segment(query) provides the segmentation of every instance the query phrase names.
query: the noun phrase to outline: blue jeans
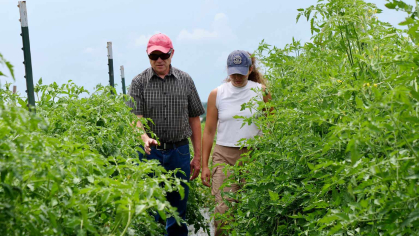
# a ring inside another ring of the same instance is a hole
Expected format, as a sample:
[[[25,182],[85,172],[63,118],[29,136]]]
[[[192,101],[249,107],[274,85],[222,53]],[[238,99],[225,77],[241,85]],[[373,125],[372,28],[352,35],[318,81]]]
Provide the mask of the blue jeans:
[[[182,170],[186,175],[182,173],[178,172],[176,175],[177,178],[183,179],[189,181],[190,175],[190,158],[189,145],[184,145],[174,148],[176,149],[162,150],[158,150],[153,146],[151,149],[150,155],[139,153],[139,160],[144,160],[144,154],[147,160],[158,160],[163,167],[168,171],[178,169]],[[171,206],[176,207],[180,217],[185,220],[186,215],[186,211],[189,188],[186,184],[182,183],[184,190],[185,196],[182,200],[178,192],[173,192],[167,193],[167,200],[170,202]],[[185,223],[178,225],[174,217],[166,218],[166,230],[168,236],[179,236],[188,235],[188,231],[187,227]],[[156,221],[159,221],[159,214],[155,214]]]

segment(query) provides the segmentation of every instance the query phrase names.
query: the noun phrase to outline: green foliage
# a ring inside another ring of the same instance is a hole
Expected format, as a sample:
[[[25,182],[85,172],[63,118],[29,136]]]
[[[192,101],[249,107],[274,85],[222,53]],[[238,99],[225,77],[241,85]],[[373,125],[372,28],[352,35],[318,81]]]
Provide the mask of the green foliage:
[[[414,7],[402,1],[394,0],[390,0],[386,5],[387,8],[405,12],[408,15],[404,21],[398,24],[403,26],[407,25],[408,27],[407,33],[415,44],[417,45],[419,42],[419,33],[418,35],[419,27],[419,23],[417,19],[419,10],[418,7],[418,2],[419,1],[415,0],[416,6]]]
[[[110,94],[112,88],[99,86],[93,94],[85,98],[79,96],[87,90],[70,82],[61,86],[54,83],[50,85],[42,85],[41,79],[35,87],[37,95],[37,114],[31,113],[24,109],[26,102],[10,92],[8,88],[0,90],[0,190],[0,235],[125,235],[161,235],[164,231],[164,226],[155,222],[153,214],[159,213],[164,218],[173,215],[180,221],[175,211],[165,199],[166,192],[175,191],[183,191],[180,180],[173,177],[173,173],[168,173],[155,162],[139,162],[138,157],[141,131],[129,125],[137,122],[138,118],[130,112],[124,101],[129,97]],[[201,227],[209,227],[200,221],[202,217],[198,210],[203,197],[193,189],[191,210],[196,210],[192,218],[188,219],[188,223],[193,224],[197,230]],[[146,119],[141,120],[146,125]]]
[[[15,80],[13,68],[13,65],[3,57],[3,56],[0,52],[0,65],[5,65],[7,68],[13,80]],[[0,76],[6,76],[6,74],[4,74],[1,70],[0,72]]]
[[[210,225],[202,214],[205,207],[211,209],[212,201],[213,197],[211,196],[210,189],[205,186],[204,188],[199,176],[198,178],[190,182],[190,189],[189,193],[187,209],[186,218],[187,225],[193,225],[196,233],[201,229],[205,232],[210,236]]]
[[[252,154],[243,158],[245,165],[230,168],[233,174],[228,182],[237,183],[244,178],[247,182],[237,194],[230,195],[238,201],[223,218],[229,222],[225,227],[233,235],[419,235],[418,199],[419,159],[419,94],[418,90],[419,52],[415,37],[411,31],[418,23],[416,10],[411,15],[412,22],[407,30],[400,30],[378,20],[375,14],[381,12],[375,5],[359,0],[319,1],[317,5],[299,10],[297,20],[304,16],[311,23],[312,41],[302,45],[297,40],[281,49],[262,43],[257,54],[268,71],[269,87],[273,100],[267,104],[259,103],[259,112],[243,122],[254,122],[263,132],[263,136],[245,141],[243,145],[253,148]],[[272,114],[260,115],[262,109],[275,108]],[[243,107],[255,107],[254,102],[250,102]]]
[[[188,199],[188,203],[186,217],[186,221],[188,225],[193,225],[196,233],[201,229],[209,235],[210,235],[210,227],[209,223],[202,214],[204,209],[212,210],[214,206],[213,196],[211,194],[210,188],[204,187],[199,175],[195,180],[190,182],[190,190]],[[192,143],[190,141],[191,159],[192,159],[194,155]],[[202,133],[205,126],[205,123],[201,123],[201,131]]]

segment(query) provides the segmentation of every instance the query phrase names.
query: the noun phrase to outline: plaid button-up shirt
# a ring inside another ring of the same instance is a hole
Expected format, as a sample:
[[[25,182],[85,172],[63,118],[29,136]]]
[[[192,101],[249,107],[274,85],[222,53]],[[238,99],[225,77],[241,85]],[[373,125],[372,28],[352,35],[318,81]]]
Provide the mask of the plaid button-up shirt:
[[[191,136],[192,132],[189,122],[189,117],[196,117],[205,113],[203,106],[199,97],[194,83],[191,77],[186,73],[180,70],[170,66],[169,74],[163,79],[158,76],[151,67],[142,72],[133,79],[129,91],[129,95],[133,97],[134,102],[130,101],[127,104],[134,109],[130,110],[136,115],[141,115],[146,118],[151,118],[155,124],[148,122],[150,128],[157,136],[161,142],[176,142]]]

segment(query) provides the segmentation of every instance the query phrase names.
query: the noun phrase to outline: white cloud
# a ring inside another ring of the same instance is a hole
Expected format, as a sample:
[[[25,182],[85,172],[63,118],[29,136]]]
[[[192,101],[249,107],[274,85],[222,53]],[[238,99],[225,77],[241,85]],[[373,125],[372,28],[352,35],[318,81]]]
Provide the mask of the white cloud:
[[[237,38],[233,32],[228,23],[228,17],[223,13],[219,13],[215,15],[215,16],[211,26],[211,30],[201,29],[203,28],[194,29],[191,31],[184,29],[180,32],[177,38],[178,42],[185,42],[218,41],[224,41],[222,42],[231,41]]]
[[[219,36],[217,32],[215,31],[212,32],[204,30],[205,29],[194,29],[191,33],[184,29],[184,30],[181,31],[177,39],[180,41],[185,41],[189,40],[196,41],[204,39],[215,39]]]
[[[86,48],[82,51],[85,53],[91,53],[95,50],[93,48],[89,47],[87,48]]]
[[[155,34],[160,33],[159,31],[156,31],[152,34],[144,35],[140,35],[139,37],[135,39],[135,46],[138,47],[146,46],[147,45],[150,38]]]
[[[138,46],[146,46],[148,42],[148,41],[152,35],[146,35],[148,36],[142,35],[141,36],[135,39],[135,45]]]
[[[214,19],[216,21],[222,20],[225,19],[223,18],[228,19],[226,15],[223,13],[217,13]]]

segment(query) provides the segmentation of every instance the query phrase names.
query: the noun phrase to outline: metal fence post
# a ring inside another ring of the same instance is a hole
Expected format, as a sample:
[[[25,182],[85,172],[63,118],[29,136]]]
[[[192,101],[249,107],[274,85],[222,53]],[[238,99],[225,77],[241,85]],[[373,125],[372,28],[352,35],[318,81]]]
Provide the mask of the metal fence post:
[[[35,98],[34,94],[33,75],[31,59],[30,45],[29,36],[28,23],[27,14],[26,1],[19,1],[19,5],[18,5],[20,12],[21,32],[22,30],[21,37],[22,35],[23,48],[22,48],[24,56],[25,74],[27,89],[26,91],[28,96],[28,100],[29,104],[28,103],[29,110],[31,110],[35,111]]]
[[[120,66],[121,73],[121,77],[122,87],[123,94],[126,94],[125,80],[124,71],[124,66]]]
[[[109,77],[109,82],[110,86],[114,87],[114,78],[113,61],[112,46],[112,42],[107,42],[108,58],[108,63],[109,73],[108,71]]]

